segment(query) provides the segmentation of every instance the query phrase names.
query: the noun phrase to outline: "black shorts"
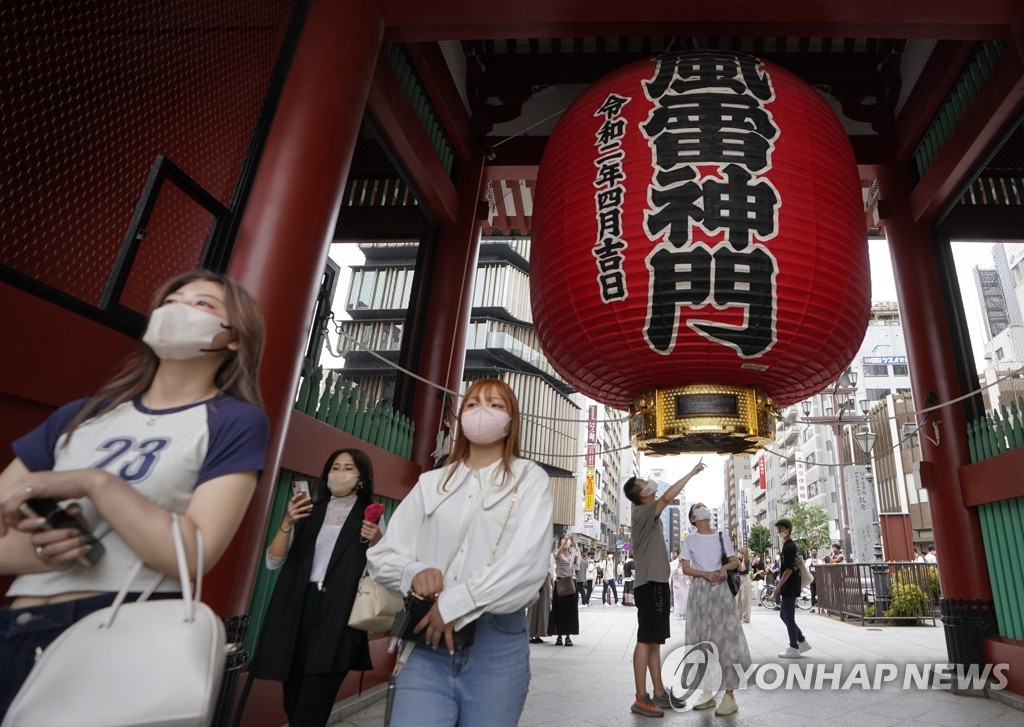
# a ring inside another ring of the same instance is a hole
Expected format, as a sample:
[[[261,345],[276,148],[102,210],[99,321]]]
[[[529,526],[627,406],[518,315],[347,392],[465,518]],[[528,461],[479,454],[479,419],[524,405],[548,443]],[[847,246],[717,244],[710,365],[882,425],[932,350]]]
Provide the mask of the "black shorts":
[[[659,644],[664,644],[670,635],[670,592],[668,583],[656,582],[649,582],[634,589],[634,600],[636,605],[638,624],[637,639],[638,643]]]
[[[624,595],[628,595],[633,593],[634,589],[634,580],[626,580],[623,584],[623,591]]]

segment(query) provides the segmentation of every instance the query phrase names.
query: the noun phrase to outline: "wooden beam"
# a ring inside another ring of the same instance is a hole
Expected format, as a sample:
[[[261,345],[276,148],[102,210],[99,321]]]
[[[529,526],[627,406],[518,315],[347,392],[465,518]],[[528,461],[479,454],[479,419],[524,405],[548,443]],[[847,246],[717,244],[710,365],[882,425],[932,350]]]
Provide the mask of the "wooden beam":
[[[405,48],[420,78],[458,158],[463,161],[470,157],[471,133],[470,119],[439,45],[435,42],[409,43]]]
[[[415,111],[385,55],[381,53],[378,58],[367,103],[367,110],[402,168],[417,191],[419,198],[430,211],[439,224],[454,223],[458,203],[458,193],[442,164]]]
[[[527,226],[523,206],[523,196],[521,190],[520,181],[517,179],[511,179],[506,181],[511,190],[512,199],[515,210],[515,224],[518,235],[529,235],[530,231]]]
[[[557,38],[627,36],[708,36],[934,38],[973,40],[1009,38],[1009,23],[1019,5],[1019,0],[902,0],[862,0],[856,3],[824,2],[820,0],[788,0],[783,13],[776,3],[766,3],[761,0],[734,0],[726,4],[716,0],[637,0],[625,4],[619,0],[589,0],[585,3],[553,2],[549,0],[519,0],[513,3],[466,2],[462,0],[377,0],[386,24],[385,37],[389,41],[472,40],[519,38]]]
[[[936,45],[901,111],[892,131],[896,158],[900,160],[908,159],[925,133],[976,47],[976,43],[961,41],[939,41]]]
[[[1002,57],[969,108],[953,130],[931,165],[911,193],[911,211],[915,221],[928,223],[932,221],[962,187],[1010,122],[1015,118],[1024,102],[1024,67],[1019,53],[1012,46]]]
[[[500,180],[492,180],[487,183],[491,190],[495,203],[495,213],[491,227],[493,232],[497,232],[503,234],[510,234],[509,223],[506,211],[504,199],[504,193]]]
[[[487,180],[507,179],[528,180],[536,180],[538,167],[537,165],[488,165],[484,167]]]

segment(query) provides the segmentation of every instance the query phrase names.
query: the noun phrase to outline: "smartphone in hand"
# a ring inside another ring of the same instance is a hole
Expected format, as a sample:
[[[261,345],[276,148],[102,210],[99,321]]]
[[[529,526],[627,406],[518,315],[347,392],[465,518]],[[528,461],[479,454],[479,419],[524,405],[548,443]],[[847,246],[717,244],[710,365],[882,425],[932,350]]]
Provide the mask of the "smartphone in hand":
[[[66,528],[78,530],[85,539],[85,544],[90,546],[89,550],[77,559],[79,564],[87,568],[94,566],[105,552],[105,548],[99,540],[76,519],[60,506],[57,500],[46,498],[29,498],[18,507],[24,517],[45,519],[44,529],[62,529]]]
[[[299,494],[304,494],[308,499],[310,496],[309,480],[299,479],[301,480],[293,480],[291,484],[293,496]]]

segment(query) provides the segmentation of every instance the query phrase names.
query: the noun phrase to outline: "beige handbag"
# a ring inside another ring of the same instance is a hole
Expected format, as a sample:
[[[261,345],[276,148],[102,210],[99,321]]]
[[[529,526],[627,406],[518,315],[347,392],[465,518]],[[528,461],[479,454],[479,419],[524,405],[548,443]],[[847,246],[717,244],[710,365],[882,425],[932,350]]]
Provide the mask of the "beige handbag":
[[[194,600],[188,571],[180,525],[174,514],[172,529],[182,591],[182,599],[147,600],[164,576],[158,576],[135,603],[123,603],[130,586],[141,569],[142,561],[136,564],[111,606],[89,614],[65,630],[40,656],[4,718],[1,727],[34,727],[57,724],[63,727],[126,727],[133,724],[154,727],[196,727],[211,724],[224,671],[226,638],[222,620],[208,607],[200,602],[203,565],[203,541],[197,528],[197,574]]]
[[[364,569],[357,591],[348,622],[349,627],[369,632],[381,632],[390,630],[396,615],[403,606],[403,600],[400,595],[376,583],[370,575],[368,569]]]

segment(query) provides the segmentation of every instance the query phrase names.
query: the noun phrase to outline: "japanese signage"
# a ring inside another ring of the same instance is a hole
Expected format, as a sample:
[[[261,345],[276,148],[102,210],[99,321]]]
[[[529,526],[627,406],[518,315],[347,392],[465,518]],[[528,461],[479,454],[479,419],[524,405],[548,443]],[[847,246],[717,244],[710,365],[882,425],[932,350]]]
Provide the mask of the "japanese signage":
[[[893,364],[898,365],[903,365],[907,364],[907,356],[871,356],[869,357],[862,357],[862,363],[868,365],[889,365]]]
[[[587,438],[588,442],[587,447],[585,481],[584,512],[592,512],[595,507],[595,479],[597,428],[597,405],[591,405],[588,409],[587,429],[588,433]]]
[[[585,492],[584,511],[593,511],[595,504],[595,473],[591,467],[587,472],[585,478]]]
[[[779,131],[767,106],[775,97],[770,78],[751,56],[708,53],[664,56],[658,60],[654,76],[642,85],[653,106],[641,130],[651,150],[653,163],[645,222],[646,235],[657,243],[645,258],[650,274],[648,312],[643,335],[653,350],[668,355],[675,347],[681,317],[700,335],[734,349],[741,358],[758,358],[776,343],[776,258],[764,243],[777,236],[780,195],[766,173],[772,169],[772,154]],[[696,312],[741,308],[743,315],[742,325],[727,325],[699,319]],[[722,239],[713,245],[712,236]]]
[[[795,462],[796,478],[796,483],[799,502],[804,503],[808,501],[808,489],[806,477],[806,466],[805,462],[799,460]]]
[[[855,562],[872,562],[880,558],[880,548],[881,544],[873,477],[869,467],[858,465],[852,465],[844,467],[844,476],[851,542],[851,554]]]
[[[625,197],[623,162],[625,153],[621,146],[626,130],[626,122],[620,115],[623,108],[631,99],[609,93],[603,104],[593,114],[603,121],[595,135],[597,154],[594,164],[597,170],[593,185],[595,189],[595,207],[597,218],[597,239],[591,254],[596,258],[601,299],[606,303],[625,299],[628,293],[623,268],[624,252],[628,245],[623,238],[622,226],[623,204]]]

